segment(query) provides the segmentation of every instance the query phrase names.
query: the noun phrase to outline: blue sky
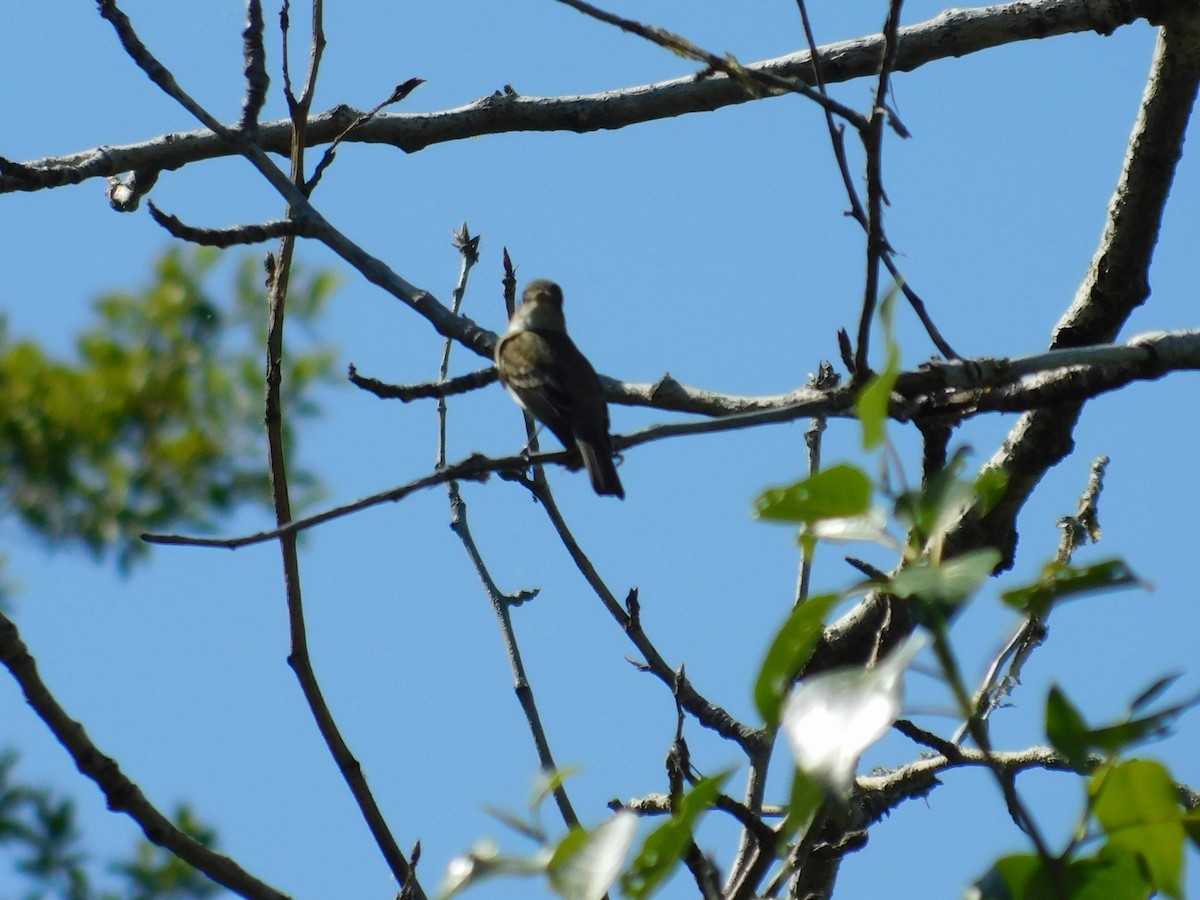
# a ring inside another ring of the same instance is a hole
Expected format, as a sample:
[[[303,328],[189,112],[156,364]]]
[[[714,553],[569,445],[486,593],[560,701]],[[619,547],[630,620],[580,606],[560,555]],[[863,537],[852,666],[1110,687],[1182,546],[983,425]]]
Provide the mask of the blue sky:
[[[412,156],[387,147],[344,145],[313,201],[332,222],[408,280],[448,300],[459,266],[449,235],[464,220],[484,239],[463,312],[494,330],[502,326],[500,248],[507,245],[523,279],[549,276],[563,284],[572,333],[602,373],[638,383],[663,376],[733,394],[787,391],[836,352],[835,330],[856,325],[864,238],[849,219],[821,115],[802,98],[786,97],[607,133],[502,135],[431,147]],[[73,553],[44,551],[10,519],[0,519],[19,626],[61,702],[161,807],[186,799],[221,833],[221,847],[257,875],[298,897],[388,896],[390,878],[317,734],[290,671],[278,551],[271,544],[230,553],[168,547],[127,580]],[[887,138],[888,232],[904,270],[950,341],[965,355],[1016,355],[1043,350],[1095,250],[1152,54],[1154,30],[1141,22],[1106,38],[1092,33],[1019,44],[897,75],[894,101],[913,139]],[[422,883],[435,887],[447,860],[487,834],[514,852],[528,848],[483,809],[523,809],[537,768],[489,605],[449,525],[445,493],[433,491],[323,527],[304,541],[302,563],[314,663],[331,705],[402,845],[423,842]],[[1155,588],[1091,598],[1057,612],[1014,704],[993,719],[998,746],[1011,749],[1039,741],[1045,689],[1058,681],[1092,719],[1118,715],[1133,694],[1167,671],[1185,671],[1180,694],[1200,687],[1193,661],[1200,554],[1195,531],[1195,375],[1175,375],[1092,402],[1076,431],[1076,452],[1050,473],[1025,511],[1014,583],[1054,554],[1057,517],[1072,512],[1095,455],[1113,458],[1100,508],[1105,542],[1081,558],[1120,555]],[[594,497],[581,477],[550,472],[562,509],[615,594],[639,587],[647,630],[705,693],[749,720],[754,667],[789,606],[797,558],[792,534],[750,520],[750,501],[762,489],[803,475],[802,424],[648,444],[625,455],[625,503]],[[675,718],[669,693],[624,661],[631,648],[575,572],[538,507],[512,484],[465,485],[474,536],[503,590],[541,587],[541,596],[513,616],[555,756],[581,770],[569,787],[583,821],[600,822],[606,800],[660,791]],[[688,74],[693,65],[549,1],[446,0],[442,4],[330,4],[325,69],[315,108],[373,106],[411,75],[427,79],[401,109],[429,112],[462,105],[509,84],[528,96],[593,92]],[[6,9],[0,53],[0,155],[23,161],[198,127],[129,63],[92,3],[54,0]],[[0,303],[12,332],[67,355],[101,291],[142,285],[169,238],[144,213],[114,214],[97,182],[0,199]],[[982,772],[950,772],[928,801],[901,807],[842,868],[838,896],[912,898],[954,896],[998,854],[1026,847]],[[346,387],[324,393],[326,415],[301,432],[301,457],[324,477],[329,503],[348,501],[428,472],[437,446],[433,405],[384,403]],[[346,274],[319,335],[364,374],[399,383],[433,379],[441,350],[426,324],[316,245],[303,245],[300,260]],[[124,3],[144,39],[195,97],[227,122],[239,112],[241,4]],[[749,62],[804,45],[793,3],[697,4],[661,1],[617,8]],[[71,791],[98,856],[121,854],[136,834],[80,777],[7,680],[0,680],[0,744],[21,750],[21,777]],[[1195,326],[1194,235],[1200,231],[1200,168],[1184,156],[1150,277],[1154,293],[1123,334]],[[211,227],[279,218],[283,204],[244,162],[233,158],[163,175],[152,195],[159,207]],[[450,403],[450,457],[516,451],[524,441],[519,414],[495,386]],[[1014,622],[988,589],[954,629],[967,673],[979,674]],[[1067,776],[1029,775],[1019,782],[1051,836],[1064,839],[1082,788]],[[818,40],[847,39],[880,27],[882,4],[812,3]],[[1149,750],[1195,786],[1200,725],[1193,713],[1170,740]],[[955,437],[986,460],[1015,418],[972,420]],[[732,749],[688,723],[695,764],[710,772],[737,761]],[[834,590],[855,580],[835,549],[821,550],[813,584]],[[857,427],[842,421],[827,431],[825,460],[857,458]],[[909,314],[898,316],[906,366],[933,352]],[[866,767],[915,759],[918,749],[896,737],[869,754]],[[909,676],[913,709],[947,705],[930,677]],[[671,415],[614,406],[614,430],[627,432]],[[910,478],[920,469],[912,430],[891,429]],[[863,80],[836,87],[837,98],[865,109],[872,85]],[[536,897],[542,886],[495,883],[476,896]],[[265,527],[267,513],[248,510],[226,525],[229,534]],[[718,824],[699,841],[728,861],[729,831]],[[274,43],[268,119],[283,115]],[[941,7],[915,1],[904,8],[907,24],[934,16]],[[458,347],[452,370],[470,372],[482,363]],[[0,897],[15,891],[12,874],[0,867]],[[663,896],[690,896],[690,885],[677,881]]]

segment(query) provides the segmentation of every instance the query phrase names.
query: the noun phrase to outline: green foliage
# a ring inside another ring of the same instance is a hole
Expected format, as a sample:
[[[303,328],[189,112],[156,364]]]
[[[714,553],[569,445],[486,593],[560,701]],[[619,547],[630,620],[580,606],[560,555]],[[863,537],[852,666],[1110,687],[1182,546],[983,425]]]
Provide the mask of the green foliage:
[[[1158,680],[1132,702],[1128,713],[1119,721],[1099,727],[1088,727],[1082,715],[1057,685],[1051,686],[1046,705],[1046,737],[1073,767],[1082,770],[1086,768],[1088,753],[1096,753],[1111,758],[1142,743],[1162,737],[1168,733],[1171,725],[1183,712],[1200,702],[1200,695],[1156,712],[1139,715],[1174,680],[1172,676]]]
[[[848,464],[840,464],[819,472],[808,478],[785,488],[774,488],[763,492],[755,501],[755,514],[763,520],[811,525],[823,520],[863,515],[869,510],[872,492],[871,482],[859,468]]]
[[[261,349],[266,317],[265,292],[249,259],[242,264],[231,303],[219,304],[205,284],[217,261],[216,251],[171,249],[156,261],[154,281],[140,293],[114,292],[95,302],[96,322],[77,339],[75,361],[54,360],[32,341],[13,340],[0,320],[0,477],[4,503],[26,527],[53,545],[82,544],[97,558],[112,554],[124,569],[145,552],[139,533],[170,528],[209,529],[218,517],[243,503],[266,502],[269,496],[262,434],[264,362]],[[291,416],[313,414],[312,387],[329,377],[333,357],[327,350],[285,355],[283,383]],[[335,286],[331,275],[319,274],[307,279],[293,279],[289,314],[304,322],[317,314]],[[297,471],[293,483],[312,488],[313,476]]]
[[[1077,855],[1080,843],[1074,842],[1060,858],[1043,859],[1031,854],[1005,857],[997,861],[977,886],[982,900],[1143,900],[1159,892],[1173,898],[1183,897],[1184,845],[1195,814],[1184,811],[1169,772],[1158,762],[1134,759],[1101,767],[1091,779],[1088,789],[1089,807],[1103,836],[1103,843],[1092,855]]]
[[[15,858],[14,870],[27,877],[34,890],[27,896],[34,898],[54,896],[70,900],[82,900],[91,896],[88,877],[84,867],[85,855],[80,846],[73,801],[68,798],[55,797],[48,789],[32,787],[15,782],[12,777],[17,761],[17,754],[10,750],[0,754],[0,848]]]
[[[810,658],[823,632],[826,617],[841,597],[835,593],[810,598],[795,607],[783,626],[776,635],[761,666],[754,688],[754,698],[758,711],[769,727],[777,727],[782,699],[800,671]]]
[[[900,349],[894,335],[894,313],[895,299],[900,290],[898,285],[892,287],[881,301],[879,318],[885,338],[886,362],[883,372],[872,377],[856,399],[855,408],[862,426],[864,449],[871,450],[881,446],[886,436],[886,428],[892,391],[900,371],[901,360]]]
[[[711,778],[703,778],[686,794],[679,801],[670,819],[655,829],[646,839],[630,867],[622,877],[622,888],[627,895],[640,900],[651,895],[656,888],[666,881],[692,842],[693,831],[699,820],[714,804],[731,772],[727,771]]]
[[[958,448],[942,469],[918,489],[903,493],[896,499],[895,510],[896,519],[908,527],[910,535],[910,549],[915,556],[928,547],[940,556],[940,544],[947,530],[953,526],[968,505],[976,504],[981,514],[992,508],[1003,495],[1007,487],[1007,474],[999,469],[986,469],[974,480],[962,478],[969,452],[964,448]]]
[[[1003,497],[1009,479],[1000,469],[986,469],[975,478],[965,477],[966,451],[959,450],[927,484],[896,496],[891,524],[874,498],[879,487],[858,467],[840,464],[792,485],[766,490],[754,501],[757,518],[799,526],[806,560],[817,541],[854,539],[874,542],[898,552],[895,575],[878,574],[836,593],[819,595],[797,605],[773,636],[753,684],[754,703],[765,723],[763,738],[786,737],[794,763],[791,793],[767,850],[776,866],[804,847],[806,830],[854,812],[855,777],[863,752],[892,728],[902,708],[904,674],[923,647],[930,642],[939,671],[964,717],[980,714],[951,643],[949,621],[980,592],[1002,561],[998,549],[985,547],[948,556],[946,537],[968,509],[986,513]],[[1058,856],[1049,851],[1034,822],[1030,832],[1039,853],[1000,857],[969,896],[990,900],[1129,900],[1156,894],[1181,897],[1185,840],[1200,842],[1200,812],[1186,811],[1166,769],[1158,764],[1121,758],[1132,746],[1163,735],[1180,714],[1200,702],[1199,697],[1151,711],[1175,678],[1166,676],[1139,693],[1121,721],[1091,727],[1059,687],[1052,688],[1046,705],[1047,737],[1067,765],[1091,779],[1074,836]],[[701,816],[716,806],[727,774],[701,780],[672,806],[672,816],[648,835],[632,862],[626,862],[637,821],[631,813],[622,810],[593,829],[574,828],[555,843],[537,825],[506,816],[508,824],[539,843],[538,851],[525,856],[502,856],[493,842],[482,842],[451,865],[442,897],[495,875],[545,875],[557,895],[573,900],[597,900],[617,882],[624,896],[652,897],[694,848],[694,833]],[[819,672],[796,683],[838,602],[878,589],[903,602],[917,629],[872,663]],[[1004,592],[1004,601],[1029,616],[1045,615],[1058,602],[1085,593],[1138,583],[1126,564],[1113,560],[1081,566],[1058,562],[1047,565],[1034,583]],[[1013,775],[998,761],[990,766],[1001,785]],[[533,802],[541,804],[562,777],[556,774]],[[768,891],[773,896],[789,875],[785,865]],[[905,540],[896,540],[886,530],[890,524],[904,528]]]
[[[1058,858],[1043,859],[1033,855],[1006,857],[998,861],[977,885],[984,900],[995,897],[1016,900],[1138,900],[1160,893],[1173,898],[1183,897],[1184,844],[1195,832],[1200,815],[1186,810],[1168,770],[1156,761],[1118,758],[1142,742],[1162,736],[1176,717],[1199,701],[1198,697],[1147,714],[1146,707],[1160,697],[1175,679],[1173,675],[1159,679],[1135,698],[1121,721],[1092,728],[1058,685],[1051,688],[1046,704],[1046,734],[1055,749],[1078,771],[1093,769],[1075,838]],[[1084,856],[1080,850],[1098,837],[1103,841],[1095,852]]]
[[[1150,886],[1174,898],[1182,897],[1183,850],[1187,835],[1183,825],[1183,814],[1178,793],[1168,771],[1158,762],[1134,759],[1095,774],[1089,787],[1096,819],[1108,839],[1107,847],[1123,850],[1137,857],[1143,864]]]
[[[911,564],[891,578],[878,583],[881,589],[909,601],[909,609],[914,621],[932,628],[938,628],[953,618],[966,602],[975,596],[1000,563],[1001,553],[993,548],[981,548],[948,560],[925,557]]]
[[[66,900],[198,900],[218,894],[219,887],[181,860],[143,838],[136,844],[130,861],[119,861],[106,866],[123,886],[115,891],[94,886],[89,860],[76,821],[76,806],[70,798],[57,796],[48,788],[23,785],[12,778],[18,757],[14,751],[0,752],[0,854],[13,857],[13,869],[28,881],[27,900],[58,898]],[[191,810],[182,805],[174,815],[179,828],[206,846],[215,846],[215,833],[201,823]]]
[[[1132,586],[1141,583],[1123,560],[1113,559],[1085,566],[1076,566],[1056,560],[1045,565],[1038,579],[1032,584],[1005,591],[1002,596],[1005,603],[1030,614],[1044,617],[1054,605],[1064,600],[1073,598],[1082,594],[1110,590],[1117,587]]]

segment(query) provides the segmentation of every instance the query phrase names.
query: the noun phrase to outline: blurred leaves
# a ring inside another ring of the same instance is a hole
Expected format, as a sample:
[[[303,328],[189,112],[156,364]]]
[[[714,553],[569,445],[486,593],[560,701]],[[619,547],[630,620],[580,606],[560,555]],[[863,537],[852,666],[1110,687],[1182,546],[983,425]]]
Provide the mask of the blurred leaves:
[[[551,885],[563,900],[602,900],[621,872],[638,827],[638,817],[633,813],[622,809],[589,833],[579,827],[571,831],[553,852],[547,870]]]
[[[1183,897],[1184,849],[1188,825],[1194,816],[1182,808],[1177,790],[1167,770],[1157,762],[1136,759],[1101,767],[1089,782],[1089,803],[1105,839],[1094,855],[1043,859],[1035,855],[1017,855],[1000,858],[975,886],[974,896],[984,900],[1143,900],[1159,893],[1175,898]]]
[[[1144,865],[1151,886],[1171,897],[1182,897],[1183,848],[1187,837],[1178,793],[1168,771],[1159,763],[1146,760],[1128,760],[1106,771],[1097,772],[1088,790],[1094,800],[1095,816],[1108,838],[1107,846],[1135,855]]]
[[[915,600],[911,608],[916,619],[923,622],[938,621],[950,617],[967,600],[973,597],[999,564],[1002,554],[993,548],[983,548],[970,551],[952,559],[938,562],[926,558],[914,563],[881,584],[884,589],[900,597]]]
[[[780,708],[784,696],[803,667],[808,662],[823,632],[826,617],[841,598],[834,593],[810,598],[796,606],[783,626],[775,636],[763,662],[754,687],[754,697],[757,708],[765,723],[771,728],[778,724]]]
[[[1002,597],[1005,603],[1029,614],[1045,617],[1053,606],[1060,602],[1083,594],[1142,584],[1125,562],[1119,559],[1113,559],[1085,566],[1076,566],[1057,560],[1045,565],[1038,579],[1031,584],[1003,592]]]
[[[686,855],[693,840],[693,832],[701,817],[713,806],[732,771],[726,771],[713,777],[700,779],[691,790],[679,800],[670,819],[655,829],[646,839],[641,850],[628,870],[622,877],[622,889],[628,896],[639,899],[651,896],[657,888],[665,882],[681,859]]]
[[[899,285],[893,285],[881,300],[879,310],[879,320],[885,341],[886,353],[886,369],[870,378],[856,400],[855,409],[862,425],[863,447],[867,451],[880,447],[886,436],[886,425],[890,407],[892,391],[900,371],[901,359],[900,348],[894,334],[894,313],[896,296],[899,292]]]
[[[868,512],[873,488],[869,479],[859,468],[848,464],[840,464],[819,472],[804,480],[785,488],[774,488],[763,492],[755,501],[755,512],[758,518],[773,521],[811,525],[822,520],[859,516]]]
[[[269,489],[262,432],[266,299],[258,264],[249,257],[241,263],[230,300],[219,303],[207,284],[219,258],[215,250],[171,248],[158,259],[151,284],[139,293],[107,293],[95,303],[96,322],[76,340],[76,360],[53,360],[35,342],[12,339],[0,319],[0,479],[5,507],[51,546],[84,545],[97,559],[112,555],[124,570],[147,550],[137,536],[146,530],[211,529],[218,518],[244,503],[267,502]],[[331,376],[332,354],[325,348],[284,355],[283,387],[290,420],[317,412],[311,389]],[[293,277],[288,312],[295,324],[313,320],[336,285],[331,274]],[[294,471],[291,483],[313,492],[316,482],[310,472]]]
[[[797,766],[824,787],[831,800],[844,805],[852,790],[859,756],[888,731],[899,715],[903,699],[903,677],[908,667],[925,644],[925,635],[915,632],[894,648],[872,668],[853,667],[824,672],[805,679],[792,690],[783,707],[781,722]]]
[[[1086,770],[1088,753],[1096,752],[1111,757],[1145,742],[1165,736],[1176,719],[1186,711],[1200,702],[1200,696],[1195,696],[1156,712],[1137,715],[1169,686],[1175,677],[1168,677],[1158,680],[1132,702],[1128,713],[1119,722],[1097,727],[1089,727],[1081,714],[1057,685],[1052,686],[1048,695],[1045,714],[1047,739],[1072,767],[1082,771]]]
[[[186,863],[143,838],[138,841],[130,860],[115,862],[105,866],[123,886],[118,890],[96,887],[76,822],[76,806],[71,798],[55,796],[49,789],[17,783],[12,777],[18,755],[11,751],[0,753],[0,855],[13,857],[13,869],[27,880],[26,900],[57,898],[64,900],[188,900],[215,896],[221,889]],[[180,806],[173,817],[178,827],[207,847],[215,846],[216,834],[204,825],[188,807]]]

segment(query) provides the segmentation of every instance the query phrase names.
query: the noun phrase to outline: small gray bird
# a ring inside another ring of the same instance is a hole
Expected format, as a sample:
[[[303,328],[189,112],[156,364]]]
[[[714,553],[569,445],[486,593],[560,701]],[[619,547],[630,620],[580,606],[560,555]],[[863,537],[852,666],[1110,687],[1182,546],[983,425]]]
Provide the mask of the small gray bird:
[[[513,313],[506,332],[496,346],[495,360],[501,382],[522,408],[552,431],[567,449],[578,448],[596,494],[625,497],[613,460],[607,407],[597,373],[566,333],[562,288],[548,280],[540,279],[530,283],[524,290],[521,304]]]

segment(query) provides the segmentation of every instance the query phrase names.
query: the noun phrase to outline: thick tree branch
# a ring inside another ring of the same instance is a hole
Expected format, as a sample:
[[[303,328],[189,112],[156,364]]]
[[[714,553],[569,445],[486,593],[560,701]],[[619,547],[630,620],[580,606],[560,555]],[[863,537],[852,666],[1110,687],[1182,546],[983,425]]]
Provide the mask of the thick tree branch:
[[[594,131],[721,108],[757,99],[739,82],[724,75],[698,79],[691,75],[677,79],[588,95],[542,98],[499,93],[454,109],[428,113],[384,114],[355,129],[348,141],[389,144],[412,153],[434,144],[515,131]],[[961,56],[1014,42],[1088,31],[1104,34],[1142,18],[1155,21],[1176,4],[1168,0],[1041,0],[946,11],[931,20],[900,29],[895,70],[910,71],[935,60]],[[0,193],[40,190],[133,171],[172,170],[197,161],[234,155],[239,151],[209,129],[169,134],[135,144],[108,144],[70,154],[19,163],[0,159]],[[822,78],[828,85],[877,74],[882,40],[878,34],[824,45],[820,50]],[[344,105],[308,119],[305,140],[308,146],[330,143],[360,119],[362,112]],[[747,69],[812,84],[811,58],[807,50],[748,65]],[[286,155],[290,150],[293,123],[288,119],[259,124],[255,142],[270,152]]]
[[[1075,348],[1109,352],[1096,347],[1112,340],[1129,316],[1148,296],[1148,270],[1200,79],[1200,15],[1192,4],[1175,4],[1175,12],[1160,32],[1150,75],[1099,246],[1075,300],[1054,331],[1051,352]],[[1039,408],[1025,413],[984,468],[1002,468],[1009,477],[1005,497],[984,517],[970,507],[947,535],[945,554],[948,558],[979,547],[997,547],[1003,554],[1002,566],[1011,566],[1017,543],[1016,517],[1041,477],[1073,449],[1072,433],[1087,398],[1117,385],[1115,377],[1107,386],[1093,384],[1074,394],[1080,372],[1069,368],[1056,376],[1037,379],[1029,390],[1040,395]],[[829,627],[808,668],[809,673],[854,662],[876,642],[887,615],[886,598],[874,594]],[[1141,377],[1158,377],[1163,359],[1153,347],[1153,337],[1131,341],[1131,347],[1147,339],[1151,345]],[[1190,345],[1195,333],[1186,331],[1178,336],[1183,345]],[[1182,349],[1178,344],[1167,352],[1172,355]],[[1195,368],[1193,359],[1184,367]]]
[[[1098,249],[1072,304],[1054,330],[1051,350],[1110,343],[1131,314],[1149,295],[1149,268],[1200,80],[1200,14],[1193,4],[1179,4],[1180,11],[1160,31],[1152,68]],[[983,521],[970,512],[949,537],[947,548],[955,554],[969,547],[995,546],[1004,553],[1004,567],[1011,566],[1017,543],[1015,520],[1026,499],[1049,468],[1073,450],[1072,432],[1084,405],[1078,398],[1024,415],[986,466],[1005,470],[1010,476],[1006,495]]]

